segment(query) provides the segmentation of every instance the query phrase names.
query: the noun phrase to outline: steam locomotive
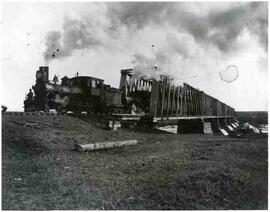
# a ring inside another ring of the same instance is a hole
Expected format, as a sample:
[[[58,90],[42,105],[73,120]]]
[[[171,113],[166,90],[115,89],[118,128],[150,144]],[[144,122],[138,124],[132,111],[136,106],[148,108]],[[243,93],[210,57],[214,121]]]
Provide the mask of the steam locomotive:
[[[79,112],[83,111],[90,112],[118,112],[124,108],[121,99],[121,95],[120,90],[109,86],[111,85],[104,84],[104,80],[93,77],[83,76],[77,76],[72,78],[62,77],[60,85],[57,81],[59,80],[55,76],[52,82],[49,79],[49,67],[45,66],[46,67],[40,67],[36,74],[36,82],[34,86],[29,91],[24,102],[24,109],[26,112],[35,111],[43,111],[47,112],[51,109],[55,109],[58,112],[64,112],[68,111]]]

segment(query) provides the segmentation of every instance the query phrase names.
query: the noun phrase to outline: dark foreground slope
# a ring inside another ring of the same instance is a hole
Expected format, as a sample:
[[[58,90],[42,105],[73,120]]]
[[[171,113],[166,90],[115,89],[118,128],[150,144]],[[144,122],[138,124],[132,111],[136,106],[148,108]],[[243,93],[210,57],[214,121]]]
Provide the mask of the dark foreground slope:
[[[238,139],[234,139],[221,136],[197,135],[184,135],[168,134],[159,131],[136,129],[123,129],[113,132],[98,128],[96,123],[91,123],[75,118],[64,116],[13,116],[3,115],[2,120],[2,208],[27,210],[38,209],[142,209],[267,209],[267,137],[253,137]],[[74,150],[74,142],[81,143],[99,142],[125,139],[137,139],[140,144],[122,148],[100,151],[79,153]],[[24,126],[11,121],[28,123],[35,127]],[[36,123],[34,122],[42,122],[47,124]]]

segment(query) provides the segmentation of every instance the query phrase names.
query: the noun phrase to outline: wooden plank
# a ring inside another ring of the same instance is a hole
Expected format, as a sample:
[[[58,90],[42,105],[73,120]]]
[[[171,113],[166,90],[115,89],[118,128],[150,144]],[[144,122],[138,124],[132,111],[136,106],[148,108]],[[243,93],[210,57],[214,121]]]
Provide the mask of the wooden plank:
[[[185,87],[182,87],[181,90],[182,91],[181,94],[181,108],[180,106],[181,110],[180,114],[184,116],[185,114]]]
[[[132,92],[133,90],[133,82],[129,81],[130,90],[128,91]]]
[[[194,115],[194,91],[191,87],[190,90],[190,96],[191,110],[191,115]]]
[[[176,108],[175,105],[175,85],[173,85],[173,93],[172,98],[173,96],[172,102],[171,115],[172,116],[174,116],[175,108]]]
[[[125,86],[125,92],[124,90],[125,96],[127,96],[128,90],[127,83]]]
[[[143,80],[139,79],[137,81],[136,89],[137,91],[141,91],[142,89],[142,85],[141,87],[142,81]]]
[[[159,82],[159,94],[158,103],[157,116],[160,116],[161,118],[161,114],[162,100],[163,96],[162,95],[162,88],[163,90],[162,84],[163,86],[162,82]]]
[[[195,99],[194,97],[195,107],[195,115],[199,115],[198,112],[198,92],[196,91],[194,95]]]
[[[127,75],[126,73],[121,73],[121,75],[119,89],[123,89],[121,88],[124,87],[126,85]]]
[[[152,88],[150,100],[150,116],[156,117],[157,115],[158,104],[159,98],[159,91],[160,83],[156,81],[153,81],[152,86]]]
[[[201,91],[200,94],[200,109],[201,115],[204,115],[203,111],[204,105],[204,92]]]
[[[138,86],[139,80],[136,79],[135,84],[135,92],[138,91]]]
[[[78,151],[90,151],[102,149],[108,149],[120,147],[125,146],[134,145],[138,143],[138,141],[136,140],[126,140],[122,141],[106,142],[95,143],[87,144],[75,144],[75,149]]]
[[[198,90],[196,92],[196,115],[200,115],[199,106],[200,101],[199,100],[199,94],[200,94]]]
[[[197,94],[197,115],[201,115],[200,108],[200,91],[198,91]]]
[[[187,114],[187,91],[185,85],[183,88],[183,115],[186,116]]]
[[[181,117],[183,115],[184,107],[183,103],[184,99],[184,89],[181,85],[180,92],[180,112],[179,113]]]
[[[189,90],[190,104],[190,115],[193,115],[193,108],[194,110],[193,105],[193,93],[191,88],[189,86]]]
[[[203,95],[203,115],[206,115],[205,109],[206,101],[206,97],[204,92]]]
[[[165,85],[165,78],[162,84],[163,88],[162,86],[162,98],[161,113],[161,117],[163,118],[164,103],[165,99],[165,91],[166,85],[165,87],[166,83]]]
[[[176,116],[180,115],[179,114],[179,104],[180,98],[179,100],[180,92],[180,86],[178,86],[177,88],[177,92],[176,96],[177,94],[176,103]]]
[[[170,101],[171,94],[170,96],[171,92],[171,83],[169,78],[169,80],[168,94],[167,105],[167,112],[166,110],[167,114],[167,119],[169,116],[169,115],[170,104],[171,106]]]
[[[185,87],[186,91],[186,116],[190,116],[190,103],[189,94],[189,90],[187,86]]]
[[[191,111],[191,115],[194,115],[194,96],[193,89],[192,88],[188,88],[190,89],[190,99]]]
[[[190,89],[191,88],[187,87],[188,93],[188,114],[186,115],[191,116],[192,115],[191,110],[191,103],[192,105],[191,98],[191,94]]]
[[[197,108],[196,101],[196,91],[195,90],[191,91],[193,92],[192,96],[193,94],[193,115],[196,115],[196,106]]]
[[[181,101],[182,99],[181,104],[181,114],[184,116],[186,116],[186,90],[185,86],[183,87],[182,88],[182,96]]]
[[[193,99],[194,105],[193,103],[194,111],[194,115],[196,115],[197,111],[197,94],[196,90],[193,90]]]
[[[204,92],[200,91],[200,115],[203,115],[203,93]]]
[[[192,88],[188,88],[190,89],[190,103],[191,113],[189,114],[194,115],[194,105],[193,96],[193,92]]]

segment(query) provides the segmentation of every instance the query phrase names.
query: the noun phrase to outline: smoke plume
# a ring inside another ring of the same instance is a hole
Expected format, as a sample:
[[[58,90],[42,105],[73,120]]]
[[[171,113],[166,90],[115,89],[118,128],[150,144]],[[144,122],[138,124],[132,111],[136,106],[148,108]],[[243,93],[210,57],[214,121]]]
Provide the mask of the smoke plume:
[[[95,48],[101,45],[102,41],[97,37],[93,34],[97,31],[97,26],[91,26],[91,23],[88,23],[81,20],[75,20],[66,17],[61,31],[51,31],[47,33],[45,42],[46,48],[44,55],[45,60],[48,62],[51,60],[70,56],[76,50],[84,49]]]

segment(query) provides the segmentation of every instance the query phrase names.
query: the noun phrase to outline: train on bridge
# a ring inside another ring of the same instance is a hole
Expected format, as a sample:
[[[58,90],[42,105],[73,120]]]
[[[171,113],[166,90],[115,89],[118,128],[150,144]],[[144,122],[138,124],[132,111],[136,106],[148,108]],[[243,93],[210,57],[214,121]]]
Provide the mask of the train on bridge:
[[[184,119],[195,119],[202,118],[206,119],[217,118],[235,119],[235,110],[231,107],[215,98],[197,89],[186,83],[180,86],[174,85],[173,80],[166,75],[162,75],[160,80],[145,79],[142,77],[133,77],[133,69],[127,69],[121,70],[121,75],[119,88],[114,88],[109,85],[105,84],[103,79],[87,76],[77,76],[70,79],[66,76],[61,79],[61,83],[58,82],[58,79],[49,80],[49,67],[43,65],[36,73],[36,83],[25,97],[24,104],[24,111],[48,111],[53,109],[60,113],[64,113],[71,110],[75,113],[79,113],[83,111],[89,112],[111,114],[130,114],[143,116],[152,122],[156,122],[160,123],[166,121],[172,121]]]

